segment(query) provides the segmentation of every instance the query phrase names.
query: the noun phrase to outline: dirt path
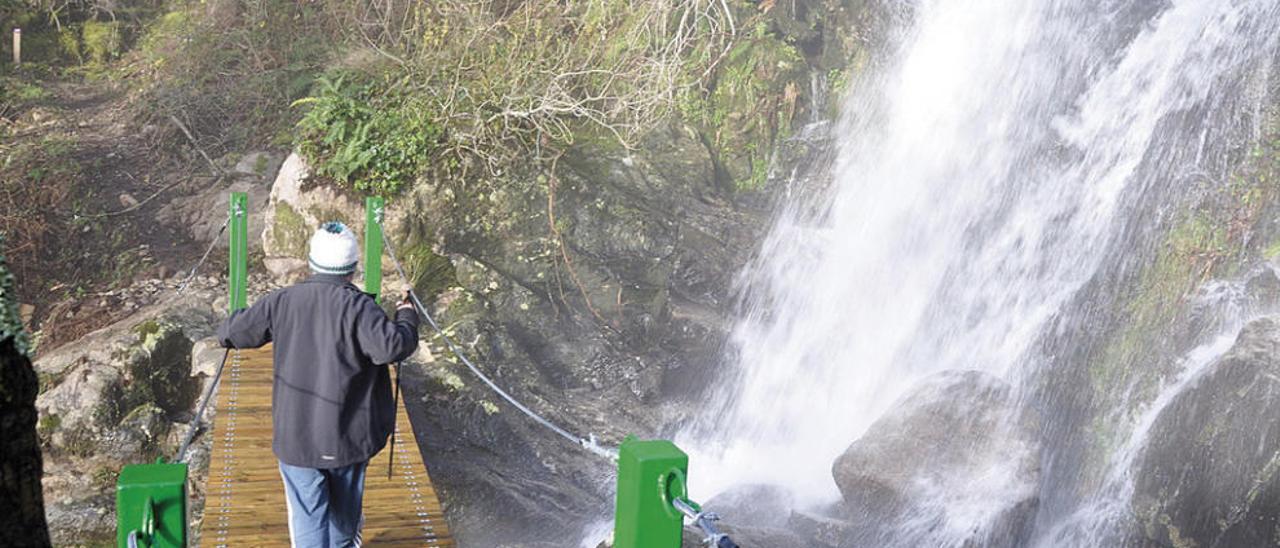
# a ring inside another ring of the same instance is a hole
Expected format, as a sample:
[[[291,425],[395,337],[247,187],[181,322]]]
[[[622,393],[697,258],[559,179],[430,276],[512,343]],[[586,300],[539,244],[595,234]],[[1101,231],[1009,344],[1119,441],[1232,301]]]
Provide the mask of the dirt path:
[[[48,350],[128,315],[131,303],[124,289],[142,280],[171,277],[183,271],[198,258],[204,248],[182,227],[158,222],[159,210],[212,183],[211,168],[190,151],[190,143],[155,143],[153,127],[139,126],[123,85],[117,83],[68,81],[41,82],[47,92],[46,98],[32,105],[11,124],[9,148],[27,146],[30,154],[44,154],[22,173],[10,173],[11,179],[57,189],[42,207],[43,233],[34,245],[10,253],[18,283],[18,295],[30,315],[29,328],[41,331],[40,345]],[[57,174],[56,180],[31,176],[46,169]],[[32,192],[45,192],[44,188],[28,188]]]

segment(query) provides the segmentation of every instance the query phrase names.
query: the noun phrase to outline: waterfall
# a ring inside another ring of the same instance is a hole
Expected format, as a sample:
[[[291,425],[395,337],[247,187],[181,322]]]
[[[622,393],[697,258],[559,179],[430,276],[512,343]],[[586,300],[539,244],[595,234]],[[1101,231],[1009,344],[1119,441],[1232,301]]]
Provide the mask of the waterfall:
[[[691,450],[693,491],[707,496],[739,483],[783,484],[808,505],[826,504],[840,497],[830,473],[833,460],[915,382],[929,374],[952,369],[982,370],[1018,384],[1030,383],[1051,358],[1037,355],[1036,346],[1048,329],[1073,311],[1088,283],[1143,241],[1131,235],[1150,231],[1160,209],[1179,205],[1186,173],[1222,170],[1217,163],[1236,137],[1233,128],[1250,110],[1237,85],[1245,71],[1277,50],[1280,3],[1273,0],[1178,0],[1138,3],[1115,0],[990,0],[971,2],[923,0],[901,10],[901,21],[880,57],[842,101],[842,116],[831,128],[837,151],[822,188],[795,196],[782,206],[757,256],[742,275],[743,311],[730,337],[726,378],[701,421],[682,432],[678,442]]]

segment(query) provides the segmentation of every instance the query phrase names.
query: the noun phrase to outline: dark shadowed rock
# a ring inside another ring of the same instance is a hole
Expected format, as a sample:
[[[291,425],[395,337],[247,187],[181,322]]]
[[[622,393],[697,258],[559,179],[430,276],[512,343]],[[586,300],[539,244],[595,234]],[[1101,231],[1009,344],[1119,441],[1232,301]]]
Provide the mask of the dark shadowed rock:
[[[1280,325],[1274,317],[1250,322],[1241,332],[1234,346],[1162,411],[1149,434],[1150,443],[1137,469],[1133,507],[1140,524],[1139,536],[1163,546],[1202,547],[1275,546],[1280,533],[1280,419]]]
[[[190,379],[192,343],[179,325],[163,321],[148,321],[138,325],[135,329],[138,339],[137,345],[127,354],[125,370],[127,408],[130,412],[135,406],[152,403],[171,415],[186,411],[194,402],[198,386],[194,379]]]
[[[1018,409],[1007,383],[991,375],[974,371],[946,371],[925,379],[901,399],[835,462],[832,471],[854,526],[852,535],[841,546],[919,546],[961,542],[978,546],[1020,546],[1024,541],[1038,506],[1039,455],[1038,420]]]

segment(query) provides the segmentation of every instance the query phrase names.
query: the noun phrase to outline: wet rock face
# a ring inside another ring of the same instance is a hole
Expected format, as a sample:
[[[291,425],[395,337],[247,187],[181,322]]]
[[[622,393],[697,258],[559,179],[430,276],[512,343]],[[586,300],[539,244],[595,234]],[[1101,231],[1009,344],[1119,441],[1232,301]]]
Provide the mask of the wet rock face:
[[[1133,510],[1139,521],[1138,538],[1164,546],[1192,547],[1273,546],[1280,533],[1280,410],[1280,320],[1266,317],[1245,326],[1231,350],[1165,408],[1156,420],[1148,437],[1151,441],[1136,471]]]
[[[41,453],[36,432],[37,417],[34,403],[38,387],[37,378],[27,357],[18,351],[12,336],[0,340],[0,441],[0,507],[0,546],[48,546],[50,542],[46,525],[41,484],[43,466]]]
[[[734,202],[734,192],[717,182],[714,163],[705,147],[685,128],[673,127],[659,133],[641,150],[628,152],[587,147],[569,152],[560,161],[555,182],[537,173],[523,174],[479,198],[459,196],[443,189],[412,206],[430,227],[416,227],[414,234],[434,234],[434,240],[406,243],[407,248],[430,248],[449,258],[455,278],[431,303],[435,314],[495,381],[537,411],[575,432],[600,434],[605,443],[615,444],[626,434],[652,435],[661,429],[667,410],[679,414],[714,372],[729,313],[731,280],[752,250],[754,233],[765,225]],[[567,543],[588,521],[607,518],[613,505],[609,487],[612,465],[574,448],[507,406],[448,355],[438,340],[426,340],[436,361],[414,367],[428,376],[410,409],[424,418],[423,447],[435,481],[449,503],[451,522],[464,544],[490,545],[516,538]]]
[[[833,476],[844,498],[851,533],[840,546],[913,546],[951,544],[958,540],[977,546],[1020,546],[1026,541],[1038,504],[1039,461],[1038,421],[1018,409],[1004,380],[976,371],[947,371],[925,379],[882,417],[833,464]]]

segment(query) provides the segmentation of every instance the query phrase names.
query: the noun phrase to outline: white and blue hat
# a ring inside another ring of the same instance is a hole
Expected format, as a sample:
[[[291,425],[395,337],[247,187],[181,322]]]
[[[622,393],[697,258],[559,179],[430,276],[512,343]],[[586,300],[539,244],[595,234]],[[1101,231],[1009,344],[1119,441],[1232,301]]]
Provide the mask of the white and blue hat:
[[[347,275],[354,273],[358,263],[359,247],[354,233],[341,222],[325,222],[311,237],[309,245],[309,264],[312,271],[321,274]]]

